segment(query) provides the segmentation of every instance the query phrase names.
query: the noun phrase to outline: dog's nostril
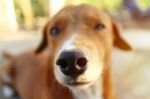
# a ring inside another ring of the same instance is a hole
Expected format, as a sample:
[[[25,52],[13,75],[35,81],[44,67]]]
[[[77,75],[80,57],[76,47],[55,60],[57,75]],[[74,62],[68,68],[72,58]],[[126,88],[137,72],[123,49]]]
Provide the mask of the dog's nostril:
[[[87,64],[87,59],[83,57],[82,57],[76,60],[76,68],[79,69],[85,69],[85,68]]]
[[[56,63],[58,65],[59,65],[62,70],[68,70],[69,67],[67,61],[63,59],[59,59]]]

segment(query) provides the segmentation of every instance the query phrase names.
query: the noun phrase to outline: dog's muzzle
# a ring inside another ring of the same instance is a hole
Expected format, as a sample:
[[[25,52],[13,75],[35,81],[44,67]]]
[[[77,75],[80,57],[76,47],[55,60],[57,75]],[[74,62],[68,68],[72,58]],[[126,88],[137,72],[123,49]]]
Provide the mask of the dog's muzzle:
[[[88,63],[87,59],[82,52],[76,51],[65,51],[61,53],[56,62],[56,63],[59,67],[62,73],[66,75],[67,76],[75,78],[84,73],[87,68],[87,61]]]

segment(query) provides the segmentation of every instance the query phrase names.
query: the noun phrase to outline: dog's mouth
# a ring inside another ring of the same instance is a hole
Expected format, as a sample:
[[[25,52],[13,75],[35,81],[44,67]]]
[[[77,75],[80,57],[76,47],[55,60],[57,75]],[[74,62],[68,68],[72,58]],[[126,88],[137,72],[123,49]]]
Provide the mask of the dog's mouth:
[[[69,82],[71,83],[67,83],[67,85],[72,86],[82,86],[90,84],[92,82]]]

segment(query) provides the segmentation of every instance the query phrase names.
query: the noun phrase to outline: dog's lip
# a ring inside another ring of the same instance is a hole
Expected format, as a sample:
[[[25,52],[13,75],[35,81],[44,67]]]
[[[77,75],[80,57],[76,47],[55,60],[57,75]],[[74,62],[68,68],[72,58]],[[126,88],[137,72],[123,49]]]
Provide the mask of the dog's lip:
[[[92,82],[70,82],[72,83],[67,83],[67,85],[74,86],[80,86],[90,84]]]

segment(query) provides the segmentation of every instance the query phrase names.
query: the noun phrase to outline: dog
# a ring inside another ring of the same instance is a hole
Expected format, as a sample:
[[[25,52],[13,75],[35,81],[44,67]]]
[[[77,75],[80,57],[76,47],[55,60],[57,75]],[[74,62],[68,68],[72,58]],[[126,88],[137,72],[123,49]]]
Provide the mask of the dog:
[[[36,53],[32,52],[27,52],[16,56],[14,55],[6,55],[9,61],[6,67],[6,73],[1,72],[2,78],[11,83],[16,90],[20,97],[24,99],[86,99],[116,99],[115,91],[112,84],[110,70],[111,62],[111,53],[114,46],[124,50],[130,51],[131,49],[130,45],[121,37],[119,29],[115,21],[113,20],[103,12],[89,5],[85,5],[73,6],[68,6],[64,8],[53,17],[46,25],[43,32],[43,39],[39,47],[37,48]],[[49,47],[48,52],[43,51],[47,46]],[[4,76],[3,74],[9,74]]]
[[[48,66],[49,74],[49,79],[48,77],[50,83],[55,80],[57,84],[57,87],[52,84],[49,85],[51,91],[52,99],[110,99],[116,99],[115,90],[113,87],[111,76],[111,59],[112,47],[116,47],[122,50],[128,51],[132,50],[131,46],[122,38],[119,28],[118,24],[104,12],[90,5],[84,4],[74,6],[69,6],[65,7],[58,12],[52,19],[47,22],[43,31],[43,38],[39,46],[36,51],[37,55],[44,50],[47,46],[49,49],[49,62]],[[60,94],[58,90],[58,86],[62,89]]]

